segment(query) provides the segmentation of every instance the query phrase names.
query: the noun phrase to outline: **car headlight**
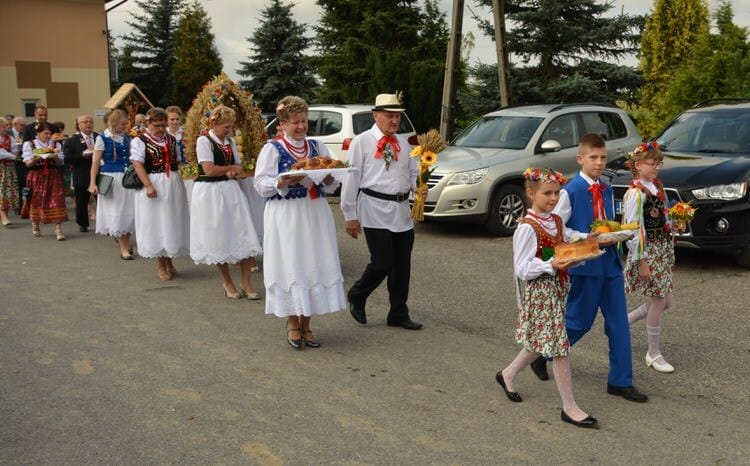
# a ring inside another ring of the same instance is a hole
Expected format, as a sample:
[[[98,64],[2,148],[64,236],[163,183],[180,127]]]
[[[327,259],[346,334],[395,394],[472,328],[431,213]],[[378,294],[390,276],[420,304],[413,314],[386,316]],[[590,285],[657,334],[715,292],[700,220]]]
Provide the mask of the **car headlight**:
[[[735,200],[744,197],[747,191],[747,182],[740,182],[726,185],[718,185],[692,190],[692,194],[698,199],[729,200]]]
[[[488,172],[488,167],[479,169],[455,173],[449,181],[448,186],[454,185],[469,184],[474,184],[479,182],[483,180],[486,176]]]

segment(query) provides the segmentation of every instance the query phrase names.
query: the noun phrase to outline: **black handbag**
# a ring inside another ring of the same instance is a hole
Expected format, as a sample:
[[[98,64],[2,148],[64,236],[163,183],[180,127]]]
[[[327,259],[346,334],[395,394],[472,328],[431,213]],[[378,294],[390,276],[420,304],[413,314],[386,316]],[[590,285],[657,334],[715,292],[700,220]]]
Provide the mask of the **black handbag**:
[[[112,182],[114,178],[108,175],[99,173],[101,174],[97,174],[96,183],[99,194],[103,195],[107,195],[110,190]]]
[[[137,174],[133,165],[131,163],[127,168],[123,176],[121,184],[124,188],[129,189],[139,189],[143,187],[143,184]]]

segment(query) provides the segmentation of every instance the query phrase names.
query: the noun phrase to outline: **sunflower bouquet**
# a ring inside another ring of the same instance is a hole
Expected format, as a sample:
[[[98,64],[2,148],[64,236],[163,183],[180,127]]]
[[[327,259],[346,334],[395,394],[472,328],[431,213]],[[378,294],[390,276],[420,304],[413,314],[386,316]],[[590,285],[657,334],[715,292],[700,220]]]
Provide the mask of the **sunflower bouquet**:
[[[669,218],[672,219],[675,227],[678,231],[683,232],[687,230],[687,224],[693,220],[695,213],[697,209],[690,205],[690,202],[678,202],[671,207],[668,212]]]
[[[418,135],[418,139],[419,145],[412,150],[410,156],[419,158],[418,165],[417,188],[411,214],[411,218],[418,221],[424,221],[424,207],[427,194],[427,183],[431,175],[436,168],[434,165],[438,159],[437,154],[447,147],[437,130],[432,129],[426,133]]]

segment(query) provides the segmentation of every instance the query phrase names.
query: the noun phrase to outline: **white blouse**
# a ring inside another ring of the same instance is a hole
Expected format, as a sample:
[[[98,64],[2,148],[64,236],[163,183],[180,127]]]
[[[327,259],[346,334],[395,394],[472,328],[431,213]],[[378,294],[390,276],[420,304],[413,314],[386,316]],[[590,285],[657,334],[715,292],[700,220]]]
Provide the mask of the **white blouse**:
[[[265,198],[271,197],[277,194],[283,197],[289,192],[287,186],[281,188],[277,187],[276,176],[279,174],[278,169],[280,154],[276,147],[270,143],[266,143],[262,149],[257,159],[255,171],[254,182],[255,188],[259,194]],[[284,134],[284,140],[296,148],[303,148],[305,140],[297,141]],[[324,156],[328,156],[329,152],[326,146],[321,142],[316,140],[318,148],[319,155]],[[323,185],[323,191],[327,193],[333,193],[336,189],[339,183],[333,183],[330,185]],[[312,181],[307,177],[302,180],[300,184],[308,188],[312,185]]]
[[[241,164],[237,147],[233,138],[224,138],[224,141],[219,141],[218,137],[214,134],[213,130],[210,130],[208,136],[201,136],[197,139],[196,146],[196,156],[198,162],[214,162],[213,148],[208,138],[209,137],[217,143],[220,144],[230,144],[234,155],[234,164],[238,165]]]
[[[124,133],[120,133],[116,135],[113,135],[109,128],[106,128],[103,133],[106,137],[113,139],[116,143],[122,143],[124,139]],[[103,138],[102,140],[102,135],[98,135],[95,142],[94,147],[95,150],[104,151],[105,149],[105,144]]]
[[[23,149],[22,156],[24,161],[30,160],[34,158],[33,150],[39,148],[45,148],[54,147],[58,149],[57,157],[58,163],[62,163],[64,159],[64,155],[61,149],[61,145],[51,139],[46,143],[42,142],[37,138],[32,141],[26,141],[23,145]]]

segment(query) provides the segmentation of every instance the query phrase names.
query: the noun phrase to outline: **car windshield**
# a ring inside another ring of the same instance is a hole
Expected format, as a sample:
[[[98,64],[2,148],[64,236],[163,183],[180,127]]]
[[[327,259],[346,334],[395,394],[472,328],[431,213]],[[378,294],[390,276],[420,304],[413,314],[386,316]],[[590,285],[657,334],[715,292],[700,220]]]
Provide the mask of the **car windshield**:
[[[708,111],[704,112],[689,112],[681,115],[667,127],[657,139],[663,150],[670,152],[674,151],[704,153],[740,154],[750,153],[750,112],[741,113],[732,111]]]
[[[352,115],[353,132],[356,136],[370,129],[374,124],[374,118],[372,112],[368,110],[368,112],[357,113]],[[398,133],[403,134],[414,132],[412,125],[405,113],[403,113],[400,122]]]
[[[543,120],[542,118],[528,117],[491,116],[482,118],[461,133],[451,144],[458,147],[487,148],[521,149],[526,147],[530,139]]]

